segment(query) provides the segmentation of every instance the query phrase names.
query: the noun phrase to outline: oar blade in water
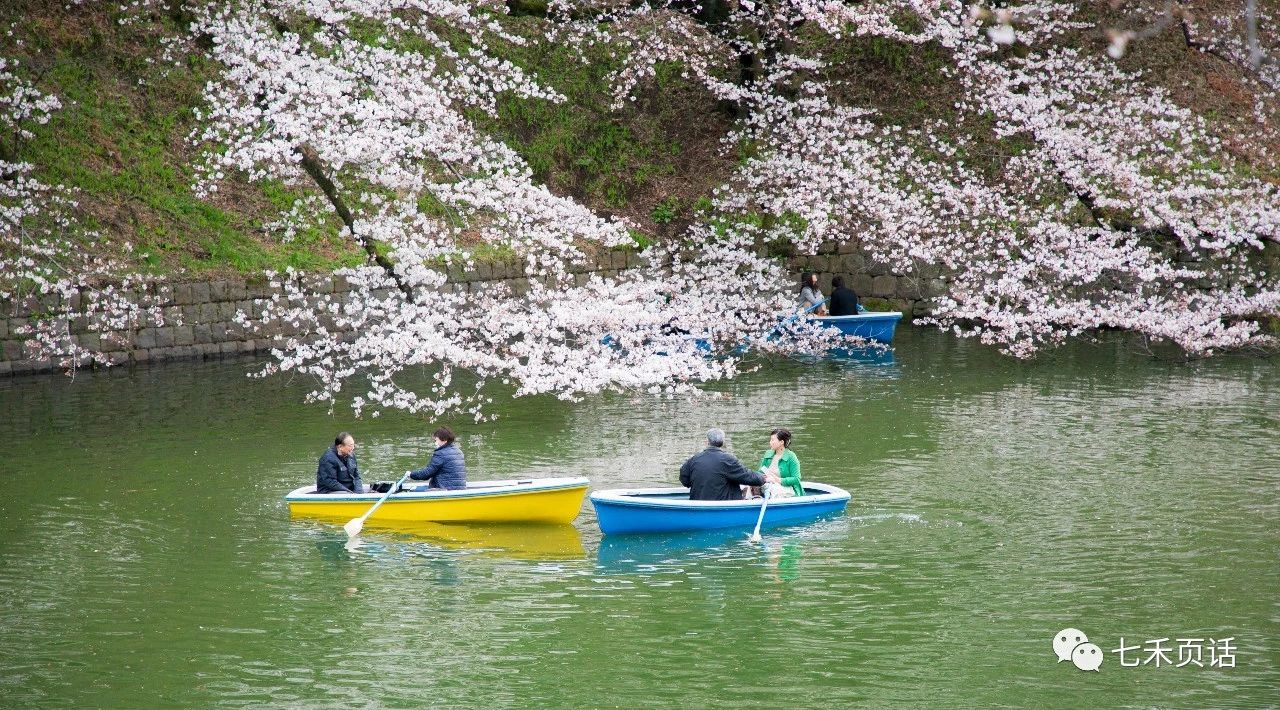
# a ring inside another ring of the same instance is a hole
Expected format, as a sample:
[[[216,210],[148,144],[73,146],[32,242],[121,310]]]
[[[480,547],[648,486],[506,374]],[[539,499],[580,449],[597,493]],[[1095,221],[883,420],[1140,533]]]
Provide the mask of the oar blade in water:
[[[344,529],[350,538],[353,538],[361,532],[365,518],[361,517],[351,520],[343,525]]]

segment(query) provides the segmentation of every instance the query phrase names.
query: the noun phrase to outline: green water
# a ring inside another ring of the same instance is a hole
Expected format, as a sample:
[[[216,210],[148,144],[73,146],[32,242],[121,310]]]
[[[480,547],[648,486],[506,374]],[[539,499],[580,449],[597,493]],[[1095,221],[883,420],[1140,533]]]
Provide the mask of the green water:
[[[0,707],[102,707],[733,706],[1274,706],[1280,699],[1280,362],[1240,358],[1181,365],[1153,362],[1117,344],[1075,346],[1028,365],[931,331],[903,330],[891,365],[782,363],[719,388],[726,397],[696,401],[608,395],[573,404],[542,398],[502,404],[496,424],[456,423],[472,479],[583,474],[595,488],[669,484],[707,426],[722,426],[737,454],[756,456],[773,426],[790,426],[806,477],[846,487],[854,496],[846,515],[800,528],[767,531],[762,545],[747,545],[744,533],[602,540],[588,504],[572,528],[368,533],[352,548],[339,526],[291,520],[281,496],[314,476],[315,460],[339,428],[353,430],[367,478],[384,478],[424,462],[435,423],[395,414],[353,422],[345,411],[302,404],[303,382],[247,380],[248,362],[188,364],[103,374],[0,379],[0,440],[6,442],[0,520]],[[1163,667],[1121,668],[1116,652],[1122,635],[1129,646],[1165,637],[1233,638],[1235,668]],[[1063,627],[1081,628],[1105,652],[1100,673],[1084,672],[1056,659],[1050,640]]]

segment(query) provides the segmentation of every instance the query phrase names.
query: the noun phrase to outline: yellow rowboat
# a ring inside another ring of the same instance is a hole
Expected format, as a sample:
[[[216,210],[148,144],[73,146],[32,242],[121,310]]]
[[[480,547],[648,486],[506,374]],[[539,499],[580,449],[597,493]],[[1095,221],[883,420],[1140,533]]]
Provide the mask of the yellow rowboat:
[[[393,494],[367,520],[371,523],[395,521],[428,522],[546,523],[567,524],[579,514],[589,483],[585,476],[537,479],[470,482],[463,490],[433,490],[418,492],[406,491]],[[309,517],[346,521],[363,515],[384,495],[379,493],[349,494],[316,494],[314,484],[293,490],[286,497],[292,517]]]

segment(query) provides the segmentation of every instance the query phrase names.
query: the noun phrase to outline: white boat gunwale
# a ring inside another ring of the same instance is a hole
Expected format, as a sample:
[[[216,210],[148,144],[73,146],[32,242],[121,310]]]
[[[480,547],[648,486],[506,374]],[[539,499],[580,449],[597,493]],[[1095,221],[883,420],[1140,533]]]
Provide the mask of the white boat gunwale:
[[[537,479],[517,479],[469,482],[467,488],[458,490],[433,489],[428,491],[404,491],[392,494],[384,505],[392,505],[396,503],[506,496],[516,494],[541,493],[570,489],[585,488],[589,486],[589,479],[585,477],[554,477]],[[293,490],[284,497],[288,503],[312,503],[319,504],[345,502],[375,502],[385,494],[373,492],[358,494],[315,494],[315,484],[310,484]]]
[[[896,311],[869,311],[857,314],[834,316],[808,316],[813,320],[827,323],[836,322],[865,321],[895,319],[901,319],[904,313]]]
[[[651,488],[613,489],[592,492],[589,496],[590,501],[630,507],[669,510],[694,510],[760,508],[760,499],[724,501],[677,499],[660,500],[652,499],[645,500],[644,496],[673,496],[679,494],[688,495],[690,489],[682,487],[655,487]],[[769,508],[798,506],[852,499],[848,491],[832,485],[806,481],[802,484],[807,491],[814,490],[821,492],[798,497],[770,498]]]

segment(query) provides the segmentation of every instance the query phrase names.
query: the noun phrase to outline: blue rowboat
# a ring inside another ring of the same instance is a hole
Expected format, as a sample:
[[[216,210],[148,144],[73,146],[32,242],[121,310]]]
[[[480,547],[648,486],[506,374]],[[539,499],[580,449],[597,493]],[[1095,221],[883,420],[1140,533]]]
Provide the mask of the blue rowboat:
[[[874,341],[887,344],[892,342],[896,325],[902,317],[902,312],[862,312],[857,315],[841,316],[829,316],[811,317],[812,321],[840,330],[844,334],[862,337]]]
[[[688,488],[639,488],[595,491],[589,496],[602,532],[608,534],[645,533],[740,528],[748,533],[755,527],[762,500],[736,501],[714,501],[688,500]],[[804,482],[806,496],[770,499],[761,528],[807,522],[826,514],[843,512],[851,497],[847,491],[827,484]]]

